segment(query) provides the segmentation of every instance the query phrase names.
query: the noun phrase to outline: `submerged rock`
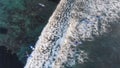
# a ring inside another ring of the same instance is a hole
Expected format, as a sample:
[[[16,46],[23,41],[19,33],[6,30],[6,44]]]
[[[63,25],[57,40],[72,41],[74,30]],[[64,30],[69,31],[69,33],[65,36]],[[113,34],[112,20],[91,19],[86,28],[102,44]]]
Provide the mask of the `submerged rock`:
[[[103,61],[100,61],[98,61],[98,65],[96,64],[98,66],[90,66],[93,68],[99,68],[99,62],[101,62],[101,66],[102,64],[102,62],[108,60],[104,60],[102,57],[100,57],[96,56],[97,57],[97,59],[90,58],[92,57],[90,56],[95,56],[93,53],[97,45],[99,45],[101,46],[97,48],[99,49],[100,48],[105,49],[103,50],[105,51],[95,51],[100,53],[98,53],[98,55],[100,54],[104,56],[104,54],[100,52],[102,52],[106,51],[104,50],[108,48],[101,47],[104,45],[107,46],[109,43],[109,39],[107,39],[108,41],[106,42],[107,44],[105,44],[100,40],[98,39],[104,38],[108,37],[113,38],[111,34],[109,34],[113,31],[114,32],[113,24],[116,25],[119,23],[120,16],[117,14],[120,13],[120,1],[116,0],[92,0],[61,0],[53,14],[50,18],[47,25],[46,26],[42,32],[37,42],[34,50],[31,55],[32,56],[28,58],[25,68],[90,68],[86,66],[88,65],[89,66],[96,61],[99,60],[103,59]],[[102,68],[113,68],[113,66],[109,67],[106,67],[109,65],[101,67]],[[99,43],[93,42],[97,40],[98,40],[101,42]],[[107,55],[110,54],[111,57],[112,53],[108,52],[108,53],[106,52]],[[92,44],[88,44],[88,47],[87,44],[88,42],[92,42]],[[111,51],[114,51],[112,48]],[[116,34],[119,35],[119,34],[120,33]],[[118,47],[117,51],[119,49]],[[112,47],[111,45],[110,48]],[[120,61],[119,59],[118,62]],[[90,49],[90,53],[89,51]]]

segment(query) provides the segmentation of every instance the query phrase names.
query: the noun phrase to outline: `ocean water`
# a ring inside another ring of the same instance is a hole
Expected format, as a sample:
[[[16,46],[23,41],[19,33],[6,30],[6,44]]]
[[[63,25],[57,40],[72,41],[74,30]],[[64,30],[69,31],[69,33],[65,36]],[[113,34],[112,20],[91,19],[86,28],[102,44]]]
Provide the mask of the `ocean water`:
[[[48,19],[50,15],[51,15],[57,4],[57,3],[52,2],[52,0],[46,1],[48,0],[33,0],[35,1],[29,0],[0,0],[0,46],[5,46],[12,50],[16,53],[12,55],[11,52],[8,52],[5,47],[0,47],[0,68],[19,68],[17,67],[23,68],[23,66],[21,62],[18,60],[20,60],[24,63],[26,62],[22,60],[25,58],[27,58],[26,55],[27,55],[26,52],[30,54],[31,51],[29,47],[30,44],[35,43],[38,38],[37,38],[41,32],[41,31],[47,22]],[[119,28],[120,30],[120,25],[118,24],[113,24],[111,25],[113,30],[107,35],[95,40],[96,41],[90,42],[84,42],[82,46],[79,46],[79,49],[81,49],[87,52],[88,54],[89,59],[83,64],[76,64],[74,68],[120,68],[120,33]],[[39,3],[41,3],[45,5],[46,6],[45,8],[41,8],[38,4]],[[15,55],[17,54],[18,56]],[[34,46],[33,44],[32,46]],[[21,41],[22,40],[24,41]]]
[[[31,52],[32,51],[30,47],[32,43],[32,47],[33,46],[34,46],[33,44],[35,44],[43,28],[46,24],[48,20],[48,19],[51,15],[55,8],[57,4],[58,3],[51,0],[50,1],[46,0],[0,0],[0,46],[4,46],[8,48],[8,50],[11,50],[13,54],[14,53],[15,53],[20,61],[25,64],[26,63],[27,55],[29,55]],[[44,5],[44,7],[40,5],[40,4]],[[5,63],[7,63],[6,61]]]
[[[7,48],[3,46],[0,46],[0,68],[23,68],[23,65],[21,61],[20,62],[16,54],[12,54],[11,51],[7,50]]]
[[[91,42],[84,42],[82,46],[79,46],[79,49],[81,49],[85,51],[87,54],[88,52],[88,58],[86,62],[85,63],[76,65],[75,68],[120,68],[120,34],[119,27],[120,29],[120,24],[116,24],[116,22],[113,22],[115,23],[111,25],[112,31],[108,34],[106,36],[102,36],[99,38]]]

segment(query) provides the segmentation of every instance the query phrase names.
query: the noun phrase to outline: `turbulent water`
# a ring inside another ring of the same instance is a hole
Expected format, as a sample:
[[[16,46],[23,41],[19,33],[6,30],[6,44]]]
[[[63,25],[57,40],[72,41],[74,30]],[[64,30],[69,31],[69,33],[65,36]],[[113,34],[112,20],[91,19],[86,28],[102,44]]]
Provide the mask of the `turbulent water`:
[[[50,18],[47,25],[46,26],[42,32],[42,33],[39,38],[39,39],[36,44],[35,50],[32,53],[28,59],[27,63],[25,67],[26,68],[118,68],[120,67],[119,62],[120,64],[120,56],[119,52],[120,48],[119,40],[120,35],[119,30],[120,26],[119,21],[120,23],[120,1],[118,0],[61,0],[53,14]]]

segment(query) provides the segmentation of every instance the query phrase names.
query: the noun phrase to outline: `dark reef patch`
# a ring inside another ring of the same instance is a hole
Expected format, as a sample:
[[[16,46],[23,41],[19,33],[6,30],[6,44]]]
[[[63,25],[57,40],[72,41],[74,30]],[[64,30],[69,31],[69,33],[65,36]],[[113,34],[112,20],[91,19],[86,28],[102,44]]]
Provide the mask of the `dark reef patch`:
[[[8,30],[7,28],[1,27],[0,28],[0,34],[7,34]]]
[[[11,54],[11,51],[7,50],[7,48],[3,46],[0,46],[0,68],[23,68],[23,64],[19,61],[17,55],[15,54]]]

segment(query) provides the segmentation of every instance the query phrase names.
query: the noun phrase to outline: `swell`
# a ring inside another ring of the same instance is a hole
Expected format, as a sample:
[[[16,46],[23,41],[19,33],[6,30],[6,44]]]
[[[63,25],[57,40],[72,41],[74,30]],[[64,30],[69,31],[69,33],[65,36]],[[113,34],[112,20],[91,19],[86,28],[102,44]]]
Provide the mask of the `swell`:
[[[79,49],[78,51],[77,48],[77,47],[82,44],[82,41],[86,42],[87,41],[93,41],[97,38],[96,37],[98,38],[103,35],[107,34],[111,30],[110,27],[110,23],[114,23],[118,19],[120,18],[117,14],[118,13],[120,13],[120,10],[118,8],[120,8],[120,6],[116,4],[120,4],[120,2],[113,1],[103,0],[105,1],[96,0],[90,1],[92,0],[61,0],[61,1],[57,7],[53,14],[50,18],[47,25],[46,26],[42,32],[40,37],[36,44],[35,50],[33,51],[31,55],[32,57],[28,59],[27,63],[25,68],[60,68],[60,67],[64,68],[65,65],[64,64],[68,65],[68,67],[70,67],[75,64],[76,59],[79,63],[84,62],[84,58],[86,58],[87,54],[83,51]],[[118,9],[118,10],[114,12],[113,10],[117,10],[115,9]],[[83,56],[84,54],[84,57],[80,57]],[[115,8],[110,8],[113,7]],[[77,54],[77,58],[76,56]],[[114,2],[116,3],[113,3]],[[71,58],[68,58],[69,57]]]

